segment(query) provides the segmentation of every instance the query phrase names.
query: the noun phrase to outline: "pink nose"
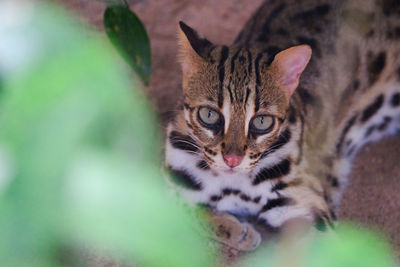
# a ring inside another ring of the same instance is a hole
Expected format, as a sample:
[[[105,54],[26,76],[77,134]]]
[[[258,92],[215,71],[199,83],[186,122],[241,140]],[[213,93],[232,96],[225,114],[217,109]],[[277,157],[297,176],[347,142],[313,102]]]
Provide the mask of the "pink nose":
[[[224,155],[223,157],[225,162],[228,166],[233,168],[234,167],[238,166],[241,162],[243,158],[243,156],[233,155]]]

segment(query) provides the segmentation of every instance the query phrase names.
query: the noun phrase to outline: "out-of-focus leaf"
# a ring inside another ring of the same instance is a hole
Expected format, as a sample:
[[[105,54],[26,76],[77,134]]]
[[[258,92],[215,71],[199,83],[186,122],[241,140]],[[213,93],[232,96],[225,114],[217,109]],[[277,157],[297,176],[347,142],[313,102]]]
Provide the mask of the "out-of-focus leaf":
[[[150,42],[144,26],[135,14],[127,6],[119,5],[112,5],[107,8],[104,14],[104,23],[106,32],[111,41],[117,48],[124,58],[139,76],[143,81],[145,85],[148,85],[151,73],[151,61]]]
[[[330,234],[320,235],[308,240],[303,238],[295,244],[289,243],[284,243],[278,246],[268,246],[260,249],[255,254],[247,258],[240,266],[247,267],[271,267],[282,266],[305,267],[351,267],[355,266],[372,267],[395,267],[396,265],[390,246],[384,238],[378,234],[367,230],[358,229],[345,224],[343,224],[336,230],[334,235]]]
[[[61,11],[40,2],[31,9],[26,21],[13,24],[4,31],[16,33],[7,36],[7,40],[22,46],[1,46],[1,55],[18,52],[17,48],[35,42],[34,46],[26,50],[26,56],[31,59],[8,69],[3,82],[4,89],[0,99],[0,215],[0,266],[57,266],[60,247],[78,251],[82,247],[104,252],[116,259],[122,259],[129,263],[139,262],[146,266],[213,266],[213,260],[205,240],[193,231],[191,219],[166,191],[161,172],[161,146],[159,142],[157,123],[144,94],[138,90],[129,77],[130,72],[122,63],[112,46],[94,33],[90,34]],[[17,11],[23,8],[13,1]]]

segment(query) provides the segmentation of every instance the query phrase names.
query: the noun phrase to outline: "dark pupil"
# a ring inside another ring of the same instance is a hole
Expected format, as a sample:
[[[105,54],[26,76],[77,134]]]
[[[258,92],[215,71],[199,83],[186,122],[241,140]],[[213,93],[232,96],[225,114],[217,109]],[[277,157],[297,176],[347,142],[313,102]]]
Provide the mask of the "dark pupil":
[[[209,109],[208,114],[208,118],[212,117],[211,116],[211,111]]]
[[[262,126],[264,118],[265,117],[261,117],[260,119],[260,123]]]

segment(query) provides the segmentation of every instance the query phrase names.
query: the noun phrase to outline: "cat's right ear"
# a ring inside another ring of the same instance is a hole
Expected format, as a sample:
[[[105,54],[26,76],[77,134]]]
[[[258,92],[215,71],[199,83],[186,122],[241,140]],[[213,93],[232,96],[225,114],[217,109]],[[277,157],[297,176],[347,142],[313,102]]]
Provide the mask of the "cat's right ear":
[[[181,21],[179,23],[179,34],[180,56],[180,60],[182,68],[183,74],[185,76],[191,75],[192,73],[197,72],[200,68],[206,64],[206,51],[213,46],[211,42],[204,38],[200,38],[196,31],[191,28]]]
[[[312,52],[311,48],[307,45],[300,45],[298,46],[294,46],[282,51],[276,55],[272,63],[271,64],[271,68],[274,72],[281,87],[283,87],[288,94],[292,95],[294,91],[297,87],[299,83],[300,76],[306,67],[311,57]]]

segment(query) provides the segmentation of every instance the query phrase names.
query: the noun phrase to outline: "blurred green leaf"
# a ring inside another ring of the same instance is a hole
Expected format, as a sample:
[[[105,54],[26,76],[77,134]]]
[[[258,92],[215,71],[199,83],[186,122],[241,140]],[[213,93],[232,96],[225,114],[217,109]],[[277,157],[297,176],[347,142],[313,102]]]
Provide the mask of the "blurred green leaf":
[[[151,61],[150,42],[144,26],[139,19],[127,6],[119,5],[112,5],[107,8],[104,14],[104,23],[106,32],[111,41],[129,64],[143,81],[145,85],[148,85],[151,72]]]
[[[334,234],[323,234],[307,239],[303,237],[301,240],[291,240],[298,243],[284,243],[277,246],[268,246],[260,249],[253,255],[244,260],[240,266],[247,267],[269,267],[282,266],[305,267],[351,267],[355,266],[372,267],[395,267],[396,265],[392,251],[387,241],[380,235],[369,230],[361,229],[342,223],[336,230]]]
[[[89,248],[129,263],[139,262],[146,266],[213,266],[213,260],[205,239],[199,236],[193,229],[193,221],[166,190],[161,171],[161,146],[156,119],[144,95],[130,79],[130,71],[126,69],[112,47],[101,37],[78,24],[59,9],[39,3],[24,16],[29,19],[12,24],[6,31],[16,33],[8,36],[6,41],[20,45],[2,47],[1,55],[18,52],[16,48],[31,44],[32,35],[36,44],[26,51],[29,61],[21,61],[29,65],[7,70],[3,85],[4,89],[0,101],[0,266],[58,266],[60,252],[66,247],[72,251]],[[16,2],[15,10],[23,10]]]

